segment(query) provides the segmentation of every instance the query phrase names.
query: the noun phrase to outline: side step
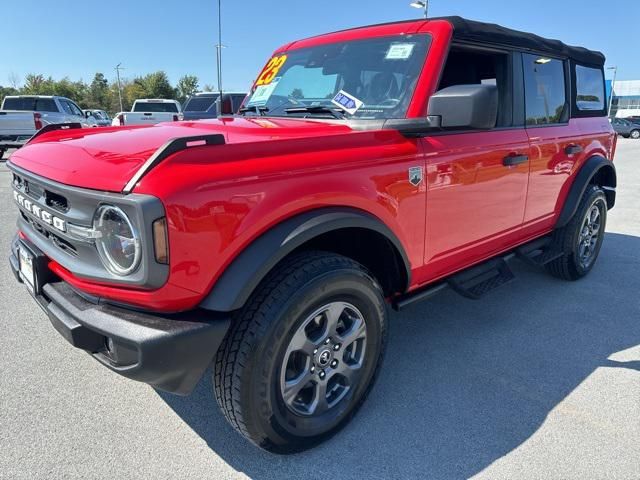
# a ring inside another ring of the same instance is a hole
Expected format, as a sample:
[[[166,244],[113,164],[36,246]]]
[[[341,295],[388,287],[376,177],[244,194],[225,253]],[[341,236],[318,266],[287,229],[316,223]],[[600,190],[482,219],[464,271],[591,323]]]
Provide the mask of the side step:
[[[539,267],[543,266],[563,256],[563,252],[548,248],[552,240],[550,236],[547,236],[518,248],[515,252],[518,258],[524,262],[532,266]]]
[[[395,298],[392,305],[395,310],[401,310],[412,304],[432,297],[450,288],[466,298],[478,299],[493,290],[513,280],[515,276],[506,262],[516,257],[533,266],[542,266],[562,256],[564,252],[559,252],[550,247],[552,240],[551,236],[546,236],[519,247],[502,257],[494,258],[476,266],[458,273],[435,284],[429,285],[422,289]]]
[[[466,298],[475,299],[479,299],[487,293],[511,281],[515,278],[511,270],[503,258],[496,258],[474,267],[454,275],[447,280],[450,286],[458,293]]]

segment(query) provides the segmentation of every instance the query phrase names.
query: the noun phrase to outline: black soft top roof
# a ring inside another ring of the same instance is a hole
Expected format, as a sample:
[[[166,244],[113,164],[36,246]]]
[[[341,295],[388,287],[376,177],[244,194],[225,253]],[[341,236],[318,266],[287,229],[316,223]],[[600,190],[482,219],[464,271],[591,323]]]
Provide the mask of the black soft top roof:
[[[468,20],[458,16],[431,18],[430,20],[445,20],[452,24],[454,31],[454,40],[478,42],[511,46],[548,54],[561,56],[570,58],[579,63],[602,67],[605,62],[605,57],[600,51],[594,51],[581,47],[567,45],[560,41],[544,38],[534,34],[510,29],[499,25]]]

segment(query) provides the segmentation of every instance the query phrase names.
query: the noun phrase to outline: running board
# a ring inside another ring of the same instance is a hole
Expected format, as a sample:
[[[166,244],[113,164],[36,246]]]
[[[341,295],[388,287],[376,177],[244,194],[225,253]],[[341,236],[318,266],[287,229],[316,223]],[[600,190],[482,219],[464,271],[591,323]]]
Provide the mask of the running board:
[[[478,299],[495,289],[511,281],[515,278],[511,270],[503,258],[496,258],[454,275],[448,279],[448,283],[454,291],[467,298],[474,299]]]
[[[517,248],[515,252],[518,258],[529,265],[536,267],[541,267],[563,256],[564,253],[548,247],[552,244],[552,238],[547,236]]]
[[[511,281],[515,278],[507,262],[516,257],[528,264],[539,267],[543,266],[560,257],[564,254],[551,248],[552,236],[545,236],[514,249],[511,253],[490,260],[453,275],[439,282],[427,286],[419,290],[396,297],[392,302],[392,307],[398,311],[420,301],[428,299],[450,288],[466,298],[477,300],[497,288]]]

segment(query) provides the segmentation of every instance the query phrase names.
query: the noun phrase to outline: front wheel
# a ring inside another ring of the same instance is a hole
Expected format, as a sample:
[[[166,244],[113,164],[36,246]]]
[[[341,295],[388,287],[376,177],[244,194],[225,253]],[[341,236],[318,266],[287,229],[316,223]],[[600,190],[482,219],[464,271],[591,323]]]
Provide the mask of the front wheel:
[[[238,315],[217,354],[214,376],[216,398],[226,418],[241,434],[260,447],[276,453],[289,453],[308,449],[334,434],[349,421],[361,405],[372,385],[382,359],[386,338],[386,307],[380,286],[364,267],[348,258],[326,252],[302,252],[285,261],[270,274]]]
[[[546,266],[547,270],[556,277],[568,280],[576,280],[584,276],[591,271],[598,257],[604,238],[607,214],[607,204],[604,192],[599,186],[593,185],[588,188],[583,197],[574,216],[566,226],[557,230],[554,234],[554,249],[564,252],[563,256],[553,261]]]
[[[640,130],[634,130],[630,133],[630,137],[633,139],[640,139]]]

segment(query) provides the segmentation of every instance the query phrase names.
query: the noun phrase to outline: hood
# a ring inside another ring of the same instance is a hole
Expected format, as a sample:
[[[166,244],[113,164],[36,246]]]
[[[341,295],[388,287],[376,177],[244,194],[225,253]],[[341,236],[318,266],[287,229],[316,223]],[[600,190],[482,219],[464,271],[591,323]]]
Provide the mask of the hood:
[[[35,174],[67,185],[104,191],[120,192],[149,157],[170,139],[213,134],[223,134],[227,144],[270,141],[281,139],[324,136],[350,133],[351,129],[343,124],[295,119],[234,117],[211,120],[162,123],[154,126],[67,130],[43,134],[21,149],[12,154],[10,162]]]

